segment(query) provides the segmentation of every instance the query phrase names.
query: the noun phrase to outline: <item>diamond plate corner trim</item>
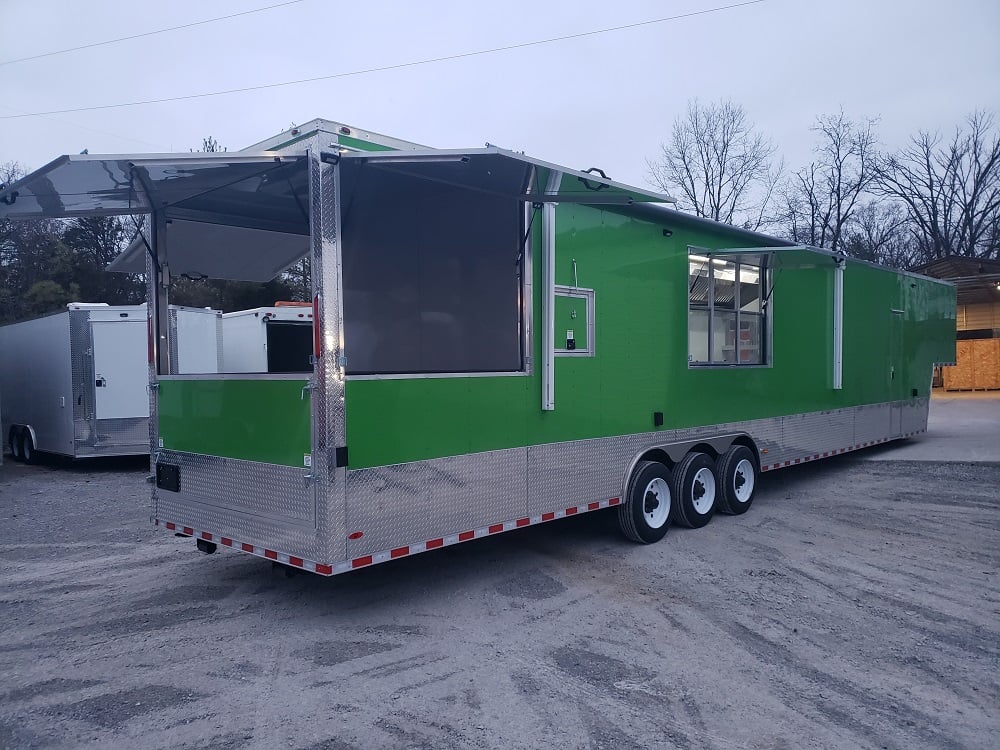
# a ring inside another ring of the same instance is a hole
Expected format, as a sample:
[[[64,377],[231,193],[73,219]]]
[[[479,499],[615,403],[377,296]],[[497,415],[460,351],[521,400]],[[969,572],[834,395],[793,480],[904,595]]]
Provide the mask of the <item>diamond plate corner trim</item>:
[[[319,314],[314,322],[318,330],[322,355],[315,360],[311,391],[313,484],[318,535],[325,543],[322,559],[344,559],[346,555],[346,467],[337,468],[336,449],[346,444],[344,389],[341,274],[342,261],[339,240],[340,213],[339,184],[339,165],[323,162],[322,150],[330,145],[318,136],[309,140],[307,150],[310,198],[310,240],[313,295],[319,297]]]

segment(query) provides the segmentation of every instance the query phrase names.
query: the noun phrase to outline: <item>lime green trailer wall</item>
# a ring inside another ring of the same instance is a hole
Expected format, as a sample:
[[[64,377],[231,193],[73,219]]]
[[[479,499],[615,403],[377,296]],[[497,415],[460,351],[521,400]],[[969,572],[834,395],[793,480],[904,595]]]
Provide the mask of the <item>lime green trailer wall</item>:
[[[847,259],[844,284],[844,388],[832,389],[833,323],[833,260],[807,250],[793,251],[799,266],[774,270],[772,299],[773,353],[770,367],[688,367],[688,247],[715,249],[731,246],[736,238],[724,229],[684,228],[682,217],[660,224],[586,206],[559,206],[555,283],[596,290],[595,357],[555,359],[556,410],[539,410],[540,372],[523,377],[426,378],[346,381],[347,435],[351,468],[363,468],[531,445],[653,431],[653,413],[664,413],[664,431],[929,396],[932,364],[954,359],[954,289],[940,282]],[[164,448],[297,466],[310,451],[308,403],[299,397],[306,381],[232,380],[163,381],[160,386],[160,434]],[[541,362],[541,336],[534,336],[534,361]],[[541,319],[541,298],[533,299],[535,321]],[[541,267],[535,264],[535,289],[541,286]],[[662,236],[664,224],[675,226],[671,237]]]

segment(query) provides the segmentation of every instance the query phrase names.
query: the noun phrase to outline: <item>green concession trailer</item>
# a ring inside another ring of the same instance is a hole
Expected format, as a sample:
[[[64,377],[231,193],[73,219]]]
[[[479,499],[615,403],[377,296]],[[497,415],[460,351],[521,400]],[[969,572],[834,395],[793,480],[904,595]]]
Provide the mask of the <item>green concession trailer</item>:
[[[500,149],[429,150],[320,120],[267,142],[262,150],[234,153],[63,157],[0,192],[0,216],[19,218],[121,214],[147,215],[139,242],[116,262],[120,270],[145,270],[149,287],[153,523],[196,538],[204,552],[222,545],[321,574],[335,574],[529,525],[613,506],[624,535],[646,544],[662,538],[671,522],[700,528],[718,511],[737,515],[750,508],[761,473],[914,435],[926,429],[933,364],[955,360],[955,293],[948,284],[697,218],[664,205],[670,198]],[[171,282],[180,276],[267,281],[305,257],[310,258],[314,308],[312,368],[304,372],[171,375],[166,318]]]

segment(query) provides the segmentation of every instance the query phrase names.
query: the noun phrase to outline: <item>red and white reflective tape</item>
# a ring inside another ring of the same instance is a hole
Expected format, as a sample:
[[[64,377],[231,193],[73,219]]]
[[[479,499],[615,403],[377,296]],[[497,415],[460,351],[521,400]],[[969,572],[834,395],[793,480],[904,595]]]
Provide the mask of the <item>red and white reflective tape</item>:
[[[830,457],[848,452],[889,442],[893,440],[906,438],[915,436],[926,431],[924,428],[923,429],[903,434],[895,438],[882,438],[846,447],[823,452],[771,464],[762,464],[761,469],[762,473],[768,471],[808,462]]]
[[[267,559],[327,576],[342,573],[452,545],[575,515],[621,505],[621,498],[615,498],[592,502],[534,516],[518,518],[457,533],[390,549],[332,564],[324,564],[254,545],[240,542],[220,535],[154,519],[154,525],[163,525],[169,530],[259,556]]]
[[[457,534],[441,537],[351,559],[334,565],[334,573],[339,573],[425,552],[431,550],[497,534],[516,529],[547,522],[579,514],[615,506],[621,503],[620,497],[571,507],[562,510],[549,512],[534,516],[515,519],[461,532]]]
[[[154,525],[163,525],[166,529],[251,554],[287,565],[323,575],[330,575],[334,572],[332,566],[258,546],[234,540],[230,538],[204,531],[196,530],[191,527],[178,525],[172,522],[162,522],[158,519],[154,519]]]

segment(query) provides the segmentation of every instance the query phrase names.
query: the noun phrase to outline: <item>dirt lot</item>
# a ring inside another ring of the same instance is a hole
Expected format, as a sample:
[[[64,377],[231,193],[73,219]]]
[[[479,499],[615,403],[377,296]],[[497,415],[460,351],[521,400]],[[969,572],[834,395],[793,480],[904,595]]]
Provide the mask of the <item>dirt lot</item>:
[[[260,559],[229,551],[210,556],[195,553],[194,542],[149,527],[143,462],[26,467],[5,462],[0,480],[0,747],[287,748],[874,748],[996,748],[1000,725],[1000,465],[868,460],[849,455],[764,476],[755,507],[743,518],[719,517],[701,531],[673,529],[661,544],[643,548],[625,542],[601,512],[454,547],[331,579],[302,575],[288,580]]]

